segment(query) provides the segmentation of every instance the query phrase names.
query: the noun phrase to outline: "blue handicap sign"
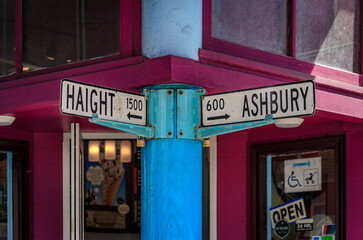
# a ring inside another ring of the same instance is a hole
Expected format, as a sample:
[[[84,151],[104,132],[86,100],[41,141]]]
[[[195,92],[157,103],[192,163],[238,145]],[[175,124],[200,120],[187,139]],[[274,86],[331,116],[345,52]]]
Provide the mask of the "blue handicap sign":
[[[300,187],[302,186],[297,178],[296,179],[295,173],[293,170],[288,178],[288,185],[293,188],[298,186]]]

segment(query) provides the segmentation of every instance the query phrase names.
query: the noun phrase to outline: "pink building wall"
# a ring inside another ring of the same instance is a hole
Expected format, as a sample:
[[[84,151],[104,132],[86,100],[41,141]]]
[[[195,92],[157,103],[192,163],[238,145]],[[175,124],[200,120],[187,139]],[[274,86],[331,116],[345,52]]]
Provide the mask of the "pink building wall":
[[[63,204],[62,163],[62,133],[34,133],[33,142],[34,146],[33,177],[33,219],[34,239],[39,240],[47,240],[45,239],[59,240],[63,239]]]
[[[0,138],[9,140],[24,141],[29,143],[30,178],[29,203],[30,210],[29,225],[29,234],[30,240],[34,239],[39,240],[44,240],[53,239],[51,240],[63,239],[63,210],[62,161],[62,133],[45,133],[41,132],[31,133],[33,132],[10,131],[5,129],[0,131]]]
[[[282,71],[279,76],[273,73],[276,69],[258,65],[247,60],[239,63],[240,59],[230,59],[228,56],[201,51],[201,63],[187,59],[171,56],[147,60],[141,57],[136,57],[107,63],[103,63],[37,76],[30,76],[26,79],[4,83],[4,88],[0,90],[0,108],[2,113],[15,113],[17,119],[11,127],[2,129],[0,138],[28,141],[30,145],[31,188],[30,193],[30,236],[35,240],[62,239],[62,131],[69,131],[70,122],[74,121],[81,122],[81,127],[86,126],[88,132],[94,130],[94,126],[87,123],[87,120],[63,115],[59,112],[59,100],[60,78],[65,77],[72,79],[119,89],[139,91],[142,86],[166,83],[183,83],[204,86],[210,93],[270,85],[288,81],[301,80],[307,76],[301,76],[296,73]],[[362,129],[345,121],[361,122],[363,114],[363,102],[357,97],[362,95],[360,87],[334,81],[330,86],[317,77],[317,112],[314,117],[307,118],[301,127],[291,130],[281,129],[271,126],[226,135],[218,136],[218,239],[250,239],[251,220],[249,151],[253,144],[305,139],[346,134],[346,178],[347,190],[346,194],[347,218],[347,239],[355,239],[361,231],[363,208],[360,203],[360,199],[363,195],[363,188],[358,184],[363,181],[361,171],[363,167],[362,160],[363,150]],[[250,70],[244,70],[252,64],[256,68],[267,70],[262,74],[258,72],[252,74]],[[219,61],[218,66],[211,65],[210,60]],[[266,78],[266,71],[272,74]],[[26,86],[25,82],[33,83]],[[235,62],[234,66],[229,62]]]
[[[363,211],[363,206],[362,202],[363,196],[363,186],[362,188],[363,177],[363,128],[357,129],[352,129],[347,130],[346,141],[346,209],[346,218],[347,234],[346,239],[361,239],[362,234],[363,230],[363,223],[362,219]]]

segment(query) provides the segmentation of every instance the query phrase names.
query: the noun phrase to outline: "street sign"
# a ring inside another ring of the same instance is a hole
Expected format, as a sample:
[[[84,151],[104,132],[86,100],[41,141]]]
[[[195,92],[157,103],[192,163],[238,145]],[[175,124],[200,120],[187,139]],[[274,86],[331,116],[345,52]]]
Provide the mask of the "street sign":
[[[95,112],[99,118],[106,120],[114,121],[145,126],[146,124],[146,106],[145,97],[140,95],[120,91],[104,87],[87,84],[65,79],[63,79],[61,83],[61,96],[60,109],[62,113],[91,118]]]
[[[274,119],[302,116],[307,116],[315,114],[315,85],[312,80],[298,82],[251,89],[241,90],[234,92],[228,92],[204,96],[202,103],[202,122],[203,126],[220,125],[225,124],[263,120],[267,114],[272,114]]]
[[[321,191],[322,180],[321,157],[315,157],[313,158],[307,158],[288,160],[284,160],[284,192],[287,193],[298,192],[302,192]]]

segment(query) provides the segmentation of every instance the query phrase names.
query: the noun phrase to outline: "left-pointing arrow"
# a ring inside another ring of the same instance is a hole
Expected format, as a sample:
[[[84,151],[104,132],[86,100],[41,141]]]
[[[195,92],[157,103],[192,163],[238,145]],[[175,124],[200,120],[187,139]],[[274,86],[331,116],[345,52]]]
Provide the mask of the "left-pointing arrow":
[[[223,115],[210,117],[207,118],[207,120],[214,120],[225,119],[225,120],[229,118],[231,116],[227,114]]]
[[[134,115],[129,112],[127,115],[128,117],[128,119],[134,118],[137,119],[142,119],[142,116],[136,115]]]

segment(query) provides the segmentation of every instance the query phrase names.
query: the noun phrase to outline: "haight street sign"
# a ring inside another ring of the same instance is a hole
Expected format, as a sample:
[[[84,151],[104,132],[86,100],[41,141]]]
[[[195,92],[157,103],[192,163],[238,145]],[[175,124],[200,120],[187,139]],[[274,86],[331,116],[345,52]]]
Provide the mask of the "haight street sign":
[[[145,97],[140,95],[118,91],[113,89],[87,84],[65,79],[63,79],[61,83],[61,94],[60,109],[62,113],[91,118],[94,113],[98,114],[98,117],[102,119],[114,121],[145,126],[146,124],[146,106]]]
[[[244,122],[263,120],[267,114],[272,114],[274,119],[302,116],[307,116],[315,114],[315,85],[313,81],[310,80],[265,87],[228,92],[219,94],[207,95],[202,99],[202,122],[203,126],[217,125]]]

